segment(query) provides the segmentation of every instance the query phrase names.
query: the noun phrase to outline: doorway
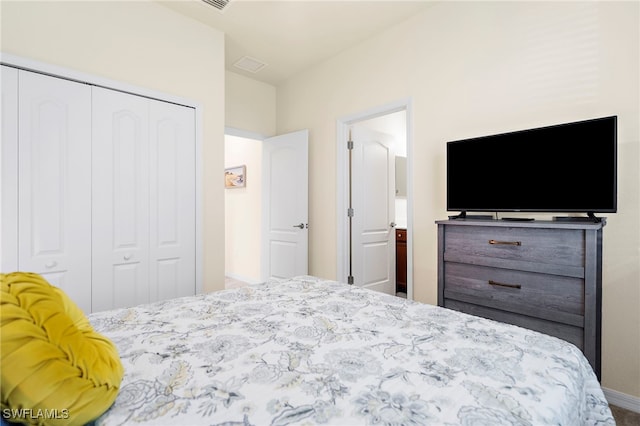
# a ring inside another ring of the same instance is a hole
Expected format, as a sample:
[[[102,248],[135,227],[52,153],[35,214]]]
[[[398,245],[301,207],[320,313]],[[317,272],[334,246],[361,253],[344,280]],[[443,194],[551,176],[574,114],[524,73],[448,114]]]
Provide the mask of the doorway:
[[[284,278],[308,274],[308,129],[266,138],[227,127],[225,135],[225,176],[228,171],[243,170],[242,185],[225,185],[225,273],[228,283],[242,282],[252,284],[264,282],[271,278]]]
[[[403,288],[396,287],[396,292],[401,291],[401,295],[413,300],[412,248],[413,244],[412,227],[412,144],[410,128],[411,110],[410,99],[349,116],[338,120],[337,126],[338,172],[337,181],[338,233],[337,238],[338,268],[338,280],[345,282],[352,280],[358,285],[357,278],[351,278],[355,263],[356,267],[360,267],[354,259],[364,259],[360,261],[365,269],[364,275],[370,270],[373,275],[381,266],[365,259],[366,255],[357,252],[360,248],[353,241],[353,220],[349,216],[349,210],[354,198],[363,197],[356,191],[363,191],[362,185],[354,185],[350,178],[350,155],[347,146],[350,131],[361,129],[387,134],[394,143],[396,173],[395,196],[391,201],[395,214],[391,219],[389,225],[390,241],[397,249],[388,261],[393,263],[385,265],[388,271],[394,271],[395,277]],[[398,272],[394,266],[398,262]]]
[[[225,275],[227,279],[227,286],[238,286],[242,283],[254,284],[261,281],[261,246],[260,242],[262,209],[262,179],[261,181],[263,146],[262,137],[245,134],[226,132],[225,137],[225,169],[245,167],[244,185],[225,189]]]

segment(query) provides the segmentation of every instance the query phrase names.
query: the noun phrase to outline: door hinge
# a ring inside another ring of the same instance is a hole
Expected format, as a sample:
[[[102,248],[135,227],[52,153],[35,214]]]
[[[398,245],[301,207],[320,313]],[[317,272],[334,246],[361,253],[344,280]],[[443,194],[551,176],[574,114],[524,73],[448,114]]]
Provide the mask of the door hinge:
[[[350,276],[347,277],[347,282],[349,285],[353,285],[354,283],[354,277],[350,275]]]
[[[352,208],[348,208],[348,209],[347,213],[348,217],[354,217],[354,209]]]
[[[354,146],[354,142],[351,140],[350,139],[347,143],[347,146],[348,150],[353,150]]]

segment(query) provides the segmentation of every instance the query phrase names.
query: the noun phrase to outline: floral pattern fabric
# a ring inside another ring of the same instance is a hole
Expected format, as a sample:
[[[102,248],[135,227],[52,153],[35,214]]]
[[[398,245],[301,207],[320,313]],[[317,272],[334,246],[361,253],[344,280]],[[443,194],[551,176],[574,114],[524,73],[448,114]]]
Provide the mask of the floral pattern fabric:
[[[144,424],[153,425],[465,425],[615,425],[597,378],[581,352],[573,345],[547,335],[441,308],[313,277],[285,280],[89,315],[96,330],[112,339],[118,348],[126,372],[115,404],[96,421],[96,425]]]

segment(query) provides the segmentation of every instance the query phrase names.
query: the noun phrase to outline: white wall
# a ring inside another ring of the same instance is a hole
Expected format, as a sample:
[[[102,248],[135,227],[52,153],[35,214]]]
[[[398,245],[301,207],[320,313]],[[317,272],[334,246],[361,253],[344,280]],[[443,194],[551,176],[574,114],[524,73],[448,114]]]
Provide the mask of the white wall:
[[[446,218],[445,141],[609,115],[619,116],[619,212],[610,216],[604,234],[603,335],[603,386],[629,395],[640,396],[640,170],[639,22],[640,6],[637,2],[442,2],[399,25],[291,79],[278,88],[277,131],[282,133],[300,128],[310,128],[310,224],[310,273],[325,277],[336,277],[336,119],[411,97],[413,103],[414,259],[414,295],[417,300],[436,304],[437,284],[436,220]]]
[[[225,189],[225,271],[227,275],[239,280],[252,283],[260,282],[261,276],[261,254],[262,184],[261,180],[262,166],[262,141],[258,140],[226,135],[225,140],[225,167],[246,166],[246,187]]]
[[[2,1],[0,51],[7,53],[169,94],[198,102],[203,108],[203,162],[204,272],[203,287],[206,292],[224,288],[224,225],[223,186],[220,179],[223,174],[224,118],[224,35],[218,31],[177,14],[158,4],[146,1],[126,2],[68,2],[64,1],[22,2]]]
[[[247,282],[259,282],[261,278],[261,188],[261,180],[262,142],[237,135],[250,136],[261,139],[276,134],[276,87],[271,85],[248,78],[239,74],[227,71],[225,85],[225,124],[234,136],[226,136],[225,149],[225,163],[227,167],[242,164],[247,164],[248,181],[246,188],[225,190],[225,271],[228,276]]]
[[[271,85],[248,78],[239,74],[226,71],[225,126],[267,137],[276,135],[276,88]]]

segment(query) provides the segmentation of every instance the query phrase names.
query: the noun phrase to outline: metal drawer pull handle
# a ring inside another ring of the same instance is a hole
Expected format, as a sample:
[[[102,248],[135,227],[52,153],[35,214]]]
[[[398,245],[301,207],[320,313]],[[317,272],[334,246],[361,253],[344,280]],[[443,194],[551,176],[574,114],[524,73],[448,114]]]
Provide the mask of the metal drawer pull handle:
[[[489,244],[494,245],[509,245],[520,246],[523,244],[519,241],[501,241],[495,240],[491,239],[493,240],[489,240]]]
[[[512,288],[521,289],[521,285],[517,284],[514,284],[502,283],[491,280],[487,281],[490,285],[497,286]]]

